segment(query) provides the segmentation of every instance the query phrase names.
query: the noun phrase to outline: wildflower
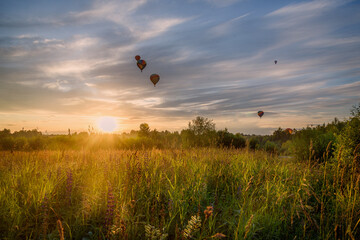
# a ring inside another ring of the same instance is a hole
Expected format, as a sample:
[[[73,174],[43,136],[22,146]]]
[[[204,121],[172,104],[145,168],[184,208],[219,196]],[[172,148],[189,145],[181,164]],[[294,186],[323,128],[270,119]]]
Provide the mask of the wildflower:
[[[219,239],[224,238],[227,236],[221,233],[216,233],[216,234],[211,237],[211,238],[215,238]]]
[[[211,206],[207,206],[206,210],[204,211],[205,217],[205,219],[207,219],[211,216],[212,216],[213,211],[213,207]]]

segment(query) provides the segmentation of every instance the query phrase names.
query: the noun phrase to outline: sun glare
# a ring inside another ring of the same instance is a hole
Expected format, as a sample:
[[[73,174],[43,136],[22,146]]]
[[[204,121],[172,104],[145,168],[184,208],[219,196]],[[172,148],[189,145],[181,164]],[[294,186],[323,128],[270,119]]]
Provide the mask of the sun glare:
[[[117,122],[115,117],[103,116],[105,117],[100,117],[98,120],[98,125],[99,129],[103,132],[110,133],[114,132],[117,128]]]

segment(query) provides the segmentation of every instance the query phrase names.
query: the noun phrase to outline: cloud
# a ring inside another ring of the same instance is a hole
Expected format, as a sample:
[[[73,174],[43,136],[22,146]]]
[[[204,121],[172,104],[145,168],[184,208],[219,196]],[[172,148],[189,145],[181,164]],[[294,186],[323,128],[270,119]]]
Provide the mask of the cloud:
[[[314,1],[291,4],[274,11],[266,15],[269,16],[286,17],[290,17],[294,20],[283,24],[293,24],[297,20],[307,20],[310,18],[316,17],[323,13],[350,2],[349,0],[312,0]]]
[[[204,1],[212,5],[219,7],[227,7],[241,1],[242,0],[206,0]],[[203,1],[205,0],[201,0]]]
[[[187,21],[187,18],[167,17],[168,18],[143,15],[136,15],[135,13],[139,8],[143,7],[147,4],[147,0],[126,0],[121,2],[115,1],[108,1],[104,3],[103,1],[95,1],[91,9],[84,11],[71,13],[69,17],[83,24],[93,21],[94,22],[104,20],[109,21],[128,28],[130,33],[134,36],[134,40],[139,41],[143,41],[147,39],[156,37],[162,34],[172,27]]]
[[[248,13],[234,18],[223,23],[219,24],[214,27],[210,29],[210,33],[217,37],[222,36],[228,34],[232,31],[234,30],[233,27],[234,24],[238,21],[248,16],[250,14]]]

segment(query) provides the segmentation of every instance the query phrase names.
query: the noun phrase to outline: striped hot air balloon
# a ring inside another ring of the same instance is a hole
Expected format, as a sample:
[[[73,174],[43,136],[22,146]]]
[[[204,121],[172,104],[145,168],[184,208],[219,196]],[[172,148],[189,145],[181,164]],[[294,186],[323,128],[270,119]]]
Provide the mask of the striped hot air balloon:
[[[160,76],[157,74],[152,74],[150,77],[151,82],[154,84],[154,88],[155,86],[159,81],[160,79]]]

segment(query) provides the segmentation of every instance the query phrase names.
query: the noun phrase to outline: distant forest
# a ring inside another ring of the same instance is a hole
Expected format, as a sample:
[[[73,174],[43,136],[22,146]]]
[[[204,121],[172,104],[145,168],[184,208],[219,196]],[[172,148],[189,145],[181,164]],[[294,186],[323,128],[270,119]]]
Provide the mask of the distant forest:
[[[239,133],[233,134],[226,129],[220,130],[216,130],[213,120],[199,116],[188,123],[188,127],[180,132],[158,131],[155,129],[151,130],[150,126],[146,123],[141,123],[138,130],[133,130],[129,133],[115,134],[107,134],[95,133],[89,128],[88,132],[72,133],[70,132],[66,135],[45,135],[36,129],[32,130],[22,130],[11,133],[10,129],[3,129],[0,133],[0,150],[17,151],[48,150],[114,149],[149,149],[188,148],[209,147],[230,148],[254,150],[262,150],[274,154],[290,155],[294,156],[300,160],[305,160],[311,158],[319,160],[330,158],[336,154],[340,154],[347,159],[352,159],[355,155],[360,153],[360,104],[352,106],[351,115],[348,119],[341,121],[335,118],[331,123],[321,125],[314,127],[309,127],[298,130],[294,129],[292,133],[279,128],[270,135],[261,136],[257,135],[246,135]]]

